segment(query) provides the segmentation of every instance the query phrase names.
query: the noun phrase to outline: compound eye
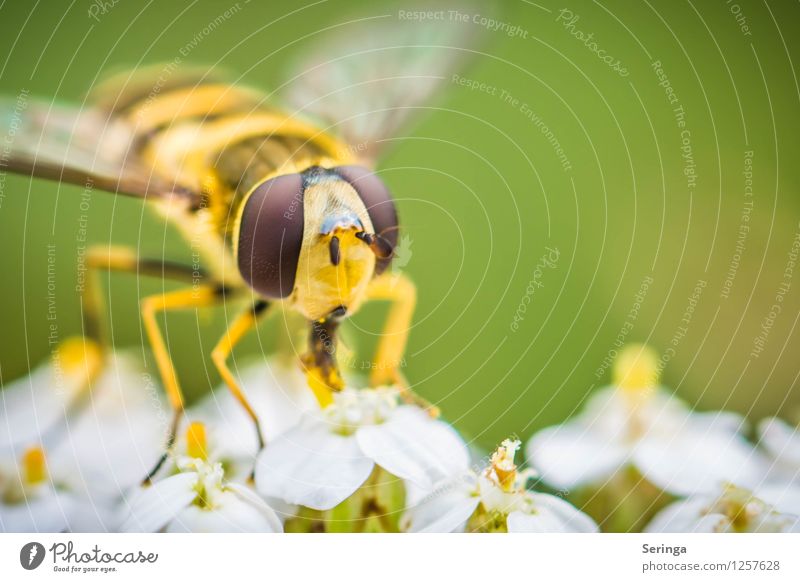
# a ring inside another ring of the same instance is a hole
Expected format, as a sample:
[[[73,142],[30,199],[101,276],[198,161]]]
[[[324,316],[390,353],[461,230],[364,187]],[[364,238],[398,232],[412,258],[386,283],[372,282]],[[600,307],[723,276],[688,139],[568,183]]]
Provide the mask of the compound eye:
[[[349,183],[354,188],[367,209],[375,231],[388,245],[392,252],[397,244],[399,232],[398,227],[399,223],[395,205],[390,192],[382,180],[367,168],[360,166],[341,166],[333,170]],[[389,252],[386,258],[378,258],[376,262],[376,275],[382,272],[390,265],[393,253]]]
[[[266,298],[281,299],[290,295],[294,287],[304,230],[304,190],[302,177],[298,174],[289,174],[270,179],[257,186],[245,202],[240,221],[237,257],[238,267],[242,276],[249,286]]]

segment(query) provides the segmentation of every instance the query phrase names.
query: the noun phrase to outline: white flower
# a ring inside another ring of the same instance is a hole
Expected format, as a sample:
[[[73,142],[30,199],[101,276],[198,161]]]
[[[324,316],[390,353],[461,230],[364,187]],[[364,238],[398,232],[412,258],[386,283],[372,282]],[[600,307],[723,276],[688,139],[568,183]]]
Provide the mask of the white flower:
[[[377,464],[393,475],[428,490],[439,480],[464,464],[468,454],[465,446],[454,430],[442,421],[432,419],[428,414],[414,406],[398,405],[397,391],[387,388],[373,389],[347,389],[334,395],[333,403],[318,413],[306,415],[299,425],[283,434],[266,446],[256,463],[256,485],[262,495],[319,510],[333,508],[352,495],[367,479]]]
[[[463,532],[467,527],[471,531],[507,531],[511,533],[534,532],[567,532],[578,533],[599,531],[592,519],[565,501],[556,496],[528,491],[525,485],[532,471],[518,472],[514,460],[515,453],[520,445],[519,441],[505,440],[492,456],[490,466],[479,474],[462,467],[463,473],[443,483],[431,494],[409,510],[406,516],[408,530],[415,532]]]
[[[304,413],[318,409],[317,401],[308,387],[303,373],[296,367],[290,368],[278,361],[268,362],[261,361],[245,367],[238,380],[250,403],[258,416],[262,434],[268,443],[297,424]],[[256,434],[252,421],[239,402],[235,400],[226,386],[222,385],[187,412],[187,417],[205,423],[209,431],[209,440],[213,447],[209,454],[210,458],[224,463],[228,476],[248,476],[252,470],[258,447]]]
[[[800,429],[791,426],[779,418],[772,418],[763,420],[759,425],[760,444],[766,454],[766,476],[763,483],[758,486],[758,490],[760,497],[780,510],[800,513]]]
[[[96,344],[89,340],[71,338],[61,343],[48,361],[40,365],[26,376],[5,384],[0,391],[0,450],[20,450],[30,443],[39,441],[46,433],[58,425],[64,423],[68,411],[82,397],[86,395],[92,381],[102,369],[102,355]]]
[[[800,428],[791,426],[780,418],[768,418],[759,423],[758,432],[760,437],[759,442],[761,446],[765,451],[769,460],[769,478],[776,481],[800,483]]]
[[[86,498],[71,491],[49,473],[45,453],[41,447],[32,447],[22,453],[17,460],[17,465],[11,465],[6,458],[0,467],[0,532],[44,532],[83,531],[95,529],[109,515],[107,507],[95,506]]]
[[[0,520],[3,528],[21,531],[105,531],[115,502],[122,492],[141,480],[157,459],[166,440],[158,416],[160,401],[156,395],[146,393],[142,377],[126,358],[111,355],[104,363],[98,347],[89,340],[77,339],[63,342],[52,360],[5,388],[0,395],[5,404],[0,413],[0,430],[6,437],[0,451]],[[20,420],[30,422],[33,430]]]
[[[800,518],[797,513],[790,513],[782,511],[763,500],[759,493],[727,484],[718,495],[703,494],[673,503],[657,515],[646,528],[646,532],[670,533],[691,532],[707,533],[724,532],[800,532]]]
[[[621,352],[614,369],[615,384],[593,395],[582,413],[564,424],[543,430],[533,437],[527,446],[528,462],[538,469],[544,479],[555,487],[569,490],[585,484],[601,484],[625,466],[632,465],[649,481],[663,490],[681,496],[713,490],[723,482],[730,481],[750,486],[761,478],[761,465],[754,448],[740,434],[745,423],[739,415],[724,412],[696,413],[658,385],[658,361],[656,355],[645,346],[631,345]]]
[[[161,397],[158,386],[127,356],[117,354],[109,357],[103,370],[89,393],[88,401],[68,422],[66,430],[51,447],[51,465],[74,489],[84,489],[91,495],[118,496],[140,481],[154,466],[164,449],[172,413]]]
[[[176,473],[152,485],[140,487],[127,502],[128,508],[120,529],[124,532],[154,532],[163,530],[171,532],[281,532],[283,528],[280,520],[274,510],[249,488],[244,485],[226,481],[221,463],[211,463],[206,458],[206,444],[205,427],[200,423],[192,423],[186,433],[188,455],[177,458],[175,463]]]

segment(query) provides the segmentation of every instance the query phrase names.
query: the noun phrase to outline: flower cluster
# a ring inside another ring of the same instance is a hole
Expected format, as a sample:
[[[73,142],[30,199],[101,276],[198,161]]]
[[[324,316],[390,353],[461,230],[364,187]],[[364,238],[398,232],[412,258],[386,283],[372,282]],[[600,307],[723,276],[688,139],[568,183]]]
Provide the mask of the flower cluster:
[[[760,447],[751,445],[745,437],[748,428],[742,416],[728,412],[695,412],[659,383],[659,364],[656,354],[646,346],[631,345],[621,352],[615,364],[613,384],[593,394],[580,415],[563,424],[540,431],[527,445],[528,462],[539,470],[544,481],[559,490],[572,492],[573,499],[584,498],[586,510],[595,515],[606,531],[638,531],[645,526],[648,531],[792,531],[800,511],[800,432],[775,418],[760,425]]]
[[[473,532],[572,532],[577,533],[598,531],[593,520],[557,496],[529,491],[525,482],[534,475],[532,470],[519,471],[514,461],[515,454],[520,446],[520,441],[508,439],[504,441],[491,457],[489,466],[479,472],[465,468],[460,475],[444,483],[409,511],[408,522],[410,531],[423,532],[461,532],[467,530]]]
[[[70,340],[61,346],[52,360],[0,390],[0,531],[387,532],[511,532],[682,531],[797,531],[800,524],[800,433],[776,417],[759,424],[759,445],[748,443],[744,419],[732,413],[695,413],[658,383],[656,356],[644,346],[629,346],[616,361],[613,384],[592,395],[581,413],[565,423],[534,434],[521,454],[522,441],[511,437],[485,456],[465,442],[449,424],[402,400],[396,388],[344,388],[322,409],[306,386],[302,374],[275,361],[244,368],[238,378],[260,419],[267,446],[261,451],[248,416],[223,386],[187,410],[170,455],[153,479],[142,481],[163,452],[171,419],[152,381],[123,354],[105,355],[89,340]]]

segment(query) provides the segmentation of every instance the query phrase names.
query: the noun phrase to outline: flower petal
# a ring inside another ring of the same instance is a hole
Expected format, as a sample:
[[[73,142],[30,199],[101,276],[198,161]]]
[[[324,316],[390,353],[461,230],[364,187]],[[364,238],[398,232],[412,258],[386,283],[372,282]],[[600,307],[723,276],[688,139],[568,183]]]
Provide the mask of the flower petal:
[[[758,429],[761,444],[773,458],[792,466],[796,471],[800,471],[800,428],[793,427],[779,418],[769,418],[760,423]]]
[[[271,506],[254,491],[249,487],[236,483],[228,483],[226,486],[227,490],[237,495],[243,501],[249,504],[263,514],[268,523],[269,531],[276,532],[283,532],[283,524],[276,510]]]
[[[69,419],[69,428],[52,450],[47,460],[51,471],[75,490],[83,490],[98,503],[118,496],[139,482],[156,463],[164,445],[167,425],[166,406],[161,400],[155,386],[146,385],[138,365],[125,356],[115,355],[110,360],[103,372],[96,380],[85,405],[77,416]]]
[[[303,374],[297,369],[290,369],[279,363],[260,362],[243,368],[239,379],[240,385],[248,397],[249,401],[259,418],[263,436],[269,442],[299,423],[304,412],[315,410],[319,407],[312,393],[307,387]],[[189,414],[191,419],[205,422],[210,430],[210,442],[218,456],[246,459],[251,464],[258,450],[258,443],[252,421],[239,402],[235,400],[226,386],[221,386],[192,409]]]
[[[541,474],[543,479],[557,488],[570,489],[582,485],[602,480],[612,475],[625,463],[628,451],[615,440],[610,440],[605,433],[600,433],[580,422],[570,422],[541,431],[532,438],[526,448],[529,465],[536,468]]]
[[[534,493],[530,495],[534,501],[534,513],[530,514],[519,511],[511,512],[507,518],[507,526],[509,533],[597,533],[599,528],[591,518],[561,498],[551,495]]]
[[[188,472],[171,476],[148,487],[137,491],[130,503],[128,515],[120,529],[123,532],[158,532],[183,510],[193,502],[197,495],[193,488],[197,481],[198,477],[197,473]]]
[[[800,518],[788,519],[780,533],[800,533]]]
[[[758,498],[775,507],[778,511],[795,515],[800,517],[800,485],[792,483],[786,482],[784,483],[769,483],[758,487],[754,494]]]
[[[647,436],[638,443],[633,453],[633,462],[644,477],[661,489],[679,496],[716,491],[723,482],[730,482],[746,487],[751,487],[760,480],[762,475],[760,460],[755,450],[740,437],[726,432],[710,433],[690,430],[671,435]]]
[[[432,419],[428,414],[416,407],[402,406],[393,412],[389,420],[381,424],[361,427],[357,430],[356,437],[361,450],[376,463],[397,477],[410,481],[417,486],[427,490],[432,489],[435,483],[463,472],[468,468],[469,454],[466,446],[453,428],[441,421]]]
[[[282,525],[272,510],[255,495],[242,496],[239,491],[228,490],[219,493],[215,498],[215,507],[211,509],[205,509],[193,504],[182,510],[168,525],[166,532],[233,533],[241,532],[254,533],[269,533],[282,532]]]
[[[467,522],[478,506],[480,500],[478,496],[471,494],[459,481],[452,481],[429,495],[417,505],[409,509],[405,517],[409,531],[417,533],[440,533],[463,532]]]
[[[37,367],[28,375],[5,384],[0,392],[0,449],[15,448],[40,442],[41,438],[48,430],[66,419],[69,407],[77,398],[84,384],[75,382],[86,376],[80,375],[61,375],[54,364],[50,361]]]
[[[720,514],[706,514],[707,508],[713,501],[708,498],[695,498],[670,504],[655,516],[645,528],[645,533],[681,533],[699,531],[711,532],[726,527],[727,518]]]
[[[65,531],[68,527],[69,517],[72,513],[73,501],[69,496],[61,495],[49,488],[36,497],[23,502],[10,505],[0,503],[0,532],[7,533],[15,532],[22,533],[56,533]]]
[[[105,533],[115,531],[117,523],[114,519],[117,517],[116,508],[108,498],[101,503],[94,499],[81,496],[75,498],[72,508],[68,516],[67,530],[72,533]]]
[[[373,461],[362,453],[354,436],[344,436],[331,432],[328,426],[318,421],[310,420],[280,436],[266,447],[256,462],[256,481],[258,492],[267,497],[276,497],[292,504],[297,504],[320,510],[330,509],[343,501],[359,488],[369,476],[374,466]]]
[[[732,531],[731,523],[726,516],[719,514],[708,514],[701,517],[693,524],[690,527],[687,531],[691,533],[727,533]]]
[[[701,432],[725,432],[731,435],[738,434],[747,431],[748,425],[743,416],[737,413],[728,411],[714,411],[712,412],[691,412],[690,419],[691,429]]]

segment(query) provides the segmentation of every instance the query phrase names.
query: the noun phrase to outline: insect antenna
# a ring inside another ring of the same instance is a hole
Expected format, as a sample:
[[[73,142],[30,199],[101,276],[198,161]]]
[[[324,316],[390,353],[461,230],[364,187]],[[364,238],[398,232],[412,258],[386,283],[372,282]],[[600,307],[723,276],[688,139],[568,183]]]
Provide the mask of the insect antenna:
[[[376,256],[380,259],[387,259],[392,257],[394,253],[394,247],[390,242],[379,234],[374,234],[362,232],[358,232],[355,236],[367,244]]]

